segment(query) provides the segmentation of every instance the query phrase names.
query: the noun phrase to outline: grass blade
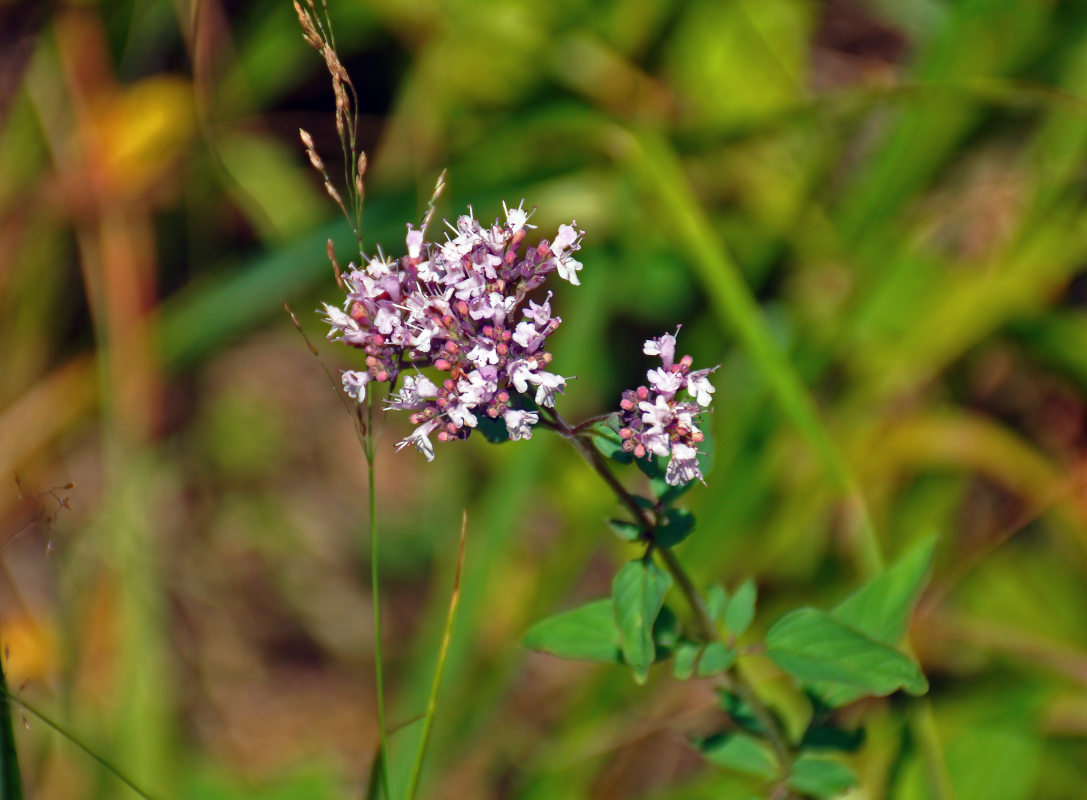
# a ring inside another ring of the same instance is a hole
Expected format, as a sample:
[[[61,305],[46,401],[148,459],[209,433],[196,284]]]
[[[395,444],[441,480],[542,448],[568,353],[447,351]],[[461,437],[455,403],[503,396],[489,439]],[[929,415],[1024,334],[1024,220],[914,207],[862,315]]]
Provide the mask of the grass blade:
[[[4,684],[0,688],[0,705],[3,709],[5,731],[11,732],[10,706],[12,702],[17,703],[29,713],[59,734],[86,754],[143,800],[155,800],[154,796],[139,786],[124,773],[97,753],[75,735],[41,711],[24,700],[10,693]],[[13,737],[5,733],[4,750],[3,756],[5,768],[4,780],[0,800],[18,800],[23,797],[18,781],[18,775],[16,770],[15,785],[11,784],[7,771],[8,747],[9,743],[11,747],[10,757],[15,758]],[[15,793],[8,794],[9,790]]]
[[[462,525],[455,577],[438,656],[415,761],[406,795],[406,800],[414,800],[421,774],[433,721],[437,708],[437,701],[445,665],[449,651],[452,630],[460,594],[460,582],[465,549],[467,522],[467,510],[462,515]]]
[[[0,698],[0,800],[22,800],[23,796],[21,777],[15,744],[10,701],[3,669],[2,659],[0,659],[0,690],[3,694]]]

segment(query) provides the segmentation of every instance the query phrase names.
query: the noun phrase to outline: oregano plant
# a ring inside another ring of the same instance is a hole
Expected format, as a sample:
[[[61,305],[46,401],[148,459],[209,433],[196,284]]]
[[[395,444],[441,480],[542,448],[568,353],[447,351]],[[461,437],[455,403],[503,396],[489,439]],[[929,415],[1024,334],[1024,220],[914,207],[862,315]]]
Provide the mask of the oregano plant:
[[[558,409],[568,380],[547,342],[563,322],[549,286],[556,278],[577,287],[584,266],[577,258],[585,232],[572,220],[547,237],[539,236],[523,201],[485,224],[470,208],[442,230],[433,230],[434,209],[445,175],[418,226],[407,222],[402,255],[365,251],[360,227],[365,157],[356,147],[354,88],[337,57],[326,11],[295,2],[306,41],[321,53],[331,73],[337,104],[336,120],[346,168],[344,190],[335,187],[307,131],[300,134],[310,160],[357,235],[359,254],[342,272],[328,247],[343,297],[322,307],[330,339],[356,351],[358,365],[341,373],[338,381],[357,414],[372,476],[374,409],[406,413],[414,427],[397,448],[415,448],[430,462],[444,445],[479,434],[495,444],[529,439],[542,429],[568,441],[617,502],[617,514],[606,523],[617,537],[639,548],[636,556],[616,569],[609,595],[537,622],[524,634],[523,645],[562,658],[624,665],[634,682],[644,685],[661,662],[671,662],[671,680],[713,680],[728,724],[695,743],[709,764],[753,777],[771,798],[834,798],[858,784],[858,778],[838,755],[860,745],[856,732],[836,729],[830,711],[862,698],[927,691],[927,683],[914,657],[899,647],[932,561],[933,543],[928,539],[832,609],[798,608],[767,624],[759,617],[757,584],[751,578],[733,587],[696,585],[676,549],[699,529],[694,514],[681,504],[686,492],[706,479],[714,451],[706,420],[713,403],[715,366],[698,367],[677,349],[680,328],[645,341],[642,354],[654,360],[642,384],[621,393],[615,408],[583,421],[569,422]],[[761,694],[742,665],[747,658],[765,658],[791,678],[794,691],[811,712],[801,731],[783,723],[783,714]],[[641,472],[650,492],[637,495],[623,473]],[[375,598],[377,606],[376,530],[372,530]],[[389,796],[387,776],[379,762],[381,792]]]

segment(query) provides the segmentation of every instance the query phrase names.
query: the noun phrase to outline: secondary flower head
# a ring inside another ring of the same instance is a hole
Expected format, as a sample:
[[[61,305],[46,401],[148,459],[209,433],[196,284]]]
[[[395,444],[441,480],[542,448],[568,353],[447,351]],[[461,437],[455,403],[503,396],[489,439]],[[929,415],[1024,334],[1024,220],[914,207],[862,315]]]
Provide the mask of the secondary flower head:
[[[392,395],[388,407],[410,411],[416,430],[399,445],[412,444],[432,459],[431,435],[439,441],[467,438],[482,414],[504,421],[511,439],[528,439],[539,415],[514,407],[516,393],[531,396],[539,406],[553,407],[555,395],[563,392],[567,379],[549,370],[552,357],[545,344],[562,320],[552,315],[549,291],[541,304],[528,297],[555,273],[577,286],[581,263],[574,259],[584,233],[573,224],[560,226],[553,240],[525,246],[531,213],[523,211],[523,201],[516,209],[503,206],[505,219],[484,228],[470,209],[449,226],[443,242],[427,242],[426,231],[407,226],[406,255],[393,260],[380,253],[361,268],[351,265],[344,276],[346,295],[342,308],[324,305],[324,316],[330,327],[329,337],[365,352],[365,369],[343,372],[344,390],[361,403],[371,382],[394,384],[406,371],[400,391]],[[438,384],[418,371],[430,366],[447,375]]]
[[[676,335],[665,335],[646,341],[643,350],[646,355],[660,356],[663,366],[647,371],[647,385],[623,392],[618,421],[623,450],[641,458],[651,455],[670,459],[664,476],[669,485],[680,485],[703,477],[698,462],[698,446],[705,438],[697,423],[699,415],[710,405],[715,390],[708,377],[717,367],[691,372],[693,360],[688,354],[675,361]],[[678,396],[682,390],[687,397]]]

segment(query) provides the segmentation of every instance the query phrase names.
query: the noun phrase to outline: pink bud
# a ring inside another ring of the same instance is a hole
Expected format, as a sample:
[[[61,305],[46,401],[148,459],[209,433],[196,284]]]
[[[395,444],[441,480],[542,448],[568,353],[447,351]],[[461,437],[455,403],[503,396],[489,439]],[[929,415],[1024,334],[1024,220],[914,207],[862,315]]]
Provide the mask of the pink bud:
[[[449,361],[443,358],[440,358],[435,361],[434,366],[439,370],[443,371],[447,371],[452,367]]]
[[[385,382],[389,380],[389,373],[383,369],[378,372],[376,376],[376,380],[380,382]]]
[[[637,444],[634,449],[634,455],[638,458],[643,458],[646,453],[645,447],[641,444]]]
[[[621,438],[625,439],[629,439],[633,434],[633,430],[628,427],[624,427],[619,430],[619,434]]]
[[[643,401],[647,399],[649,395],[649,391],[647,387],[643,386],[639,386],[637,389],[637,395],[638,399]]]
[[[509,350],[508,345],[504,342],[497,345],[496,349],[499,355],[503,356],[507,355]]]
[[[445,345],[445,349],[449,352],[455,354],[459,352],[459,347],[457,343],[451,340],[448,340]]]

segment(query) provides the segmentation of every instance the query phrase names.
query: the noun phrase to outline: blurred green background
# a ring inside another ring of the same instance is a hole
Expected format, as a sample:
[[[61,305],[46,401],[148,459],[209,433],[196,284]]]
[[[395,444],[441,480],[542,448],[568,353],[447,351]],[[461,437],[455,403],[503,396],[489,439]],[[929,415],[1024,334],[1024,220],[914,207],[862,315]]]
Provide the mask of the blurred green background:
[[[1087,750],[1087,6],[1077,0],[724,0],[597,2],[330,0],[341,56],[359,89],[368,172],[365,242],[398,254],[406,222],[418,220],[441,168],[450,170],[440,213],[452,217],[470,203],[485,221],[524,196],[542,236],[573,216],[585,230],[583,286],[558,288],[555,369],[574,380],[562,407],[571,420],[606,412],[647,367],[640,340],[683,324],[680,348],[717,372],[715,469],[688,497],[700,526],[681,554],[702,582],[759,579],[762,629],[789,607],[834,604],[862,580],[864,558],[855,535],[867,508],[889,558],[932,531],[939,535],[936,571],[910,632],[933,687],[927,700],[872,700],[839,713],[844,726],[866,725],[866,744],[851,758],[864,783],[853,798],[1058,799],[1085,796]],[[279,306],[288,300],[318,344],[325,330],[311,310],[338,294],[323,250],[331,235],[345,264],[353,241],[296,140],[302,125],[330,164],[338,152],[328,79],[285,0],[131,0],[45,3],[0,1],[0,626],[9,685],[161,798],[361,798],[376,745],[364,460],[334,391]],[[723,720],[709,682],[676,683],[662,668],[640,689],[623,669],[562,662],[523,650],[517,640],[532,621],[607,591],[615,566],[633,553],[602,524],[615,505],[571,450],[542,431],[529,443],[440,445],[434,464],[391,447],[409,428],[405,418],[383,420],[378,482],[392,723],[407,724],[422,712],[452,580],[462,507],[469,516],[463,595],[423,793],[440,798],[748,798],[752,786],[704,765],[687,743]],[[35,718],[16,715],[17,743],[30,798],[128,798],[123,785]],[[744,665],[772,698],[784,679],[755,655]],[[393,771],[402,782],[414,727],[393,735]],[[352,352],[320,344],[332,369],[352,366]]]

